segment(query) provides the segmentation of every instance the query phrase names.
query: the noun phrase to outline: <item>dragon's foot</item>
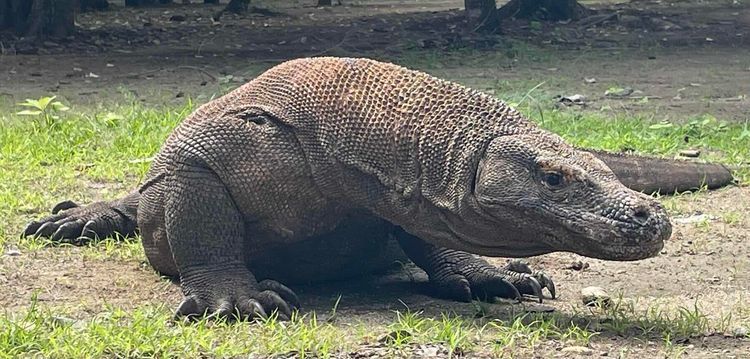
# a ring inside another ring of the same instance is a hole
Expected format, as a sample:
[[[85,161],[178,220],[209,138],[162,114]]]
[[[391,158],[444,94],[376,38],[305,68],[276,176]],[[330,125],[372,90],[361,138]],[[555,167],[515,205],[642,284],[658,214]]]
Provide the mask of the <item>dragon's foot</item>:
[[[466,302],[476,299],[487,301],[491,301],[495,298],[515,299],[520,300],[526,295],[534,296],[541,302],[543,298],[542,289],[547,288],[554,299],[555,293],[555,287],[553,282],[548,276],[541,272],[532,272],[528,265],[514,261],[502,268],[495,267],[479,257],[470,256],[443,267],[441,271],[433,273],[429,280],[440,296]]]
[[[549,292],[552,299],[556,299],[556,288],[554,283],[551,278],[542,271],[533,271],[527,263],[521,260],[515,259],[509,261],[501,270],[505,271],[511,278],[509,279],[519,290],[522,294],[526,294],[538,296],[541,302],[542,296],[541,289],[546,288]]]
[[[103,238],[119,233],[126,236],[135,232],[136,227],[133,219],[128,217],[123,210],[119,210],[109,203],[105,202],[99,202],[86,206],[80,206],[71,201],[63,201],[54,206],[52,210],[52,215],[45,217],[38,221],[33,221],[27,225],[21,236],[46,237],[53,241],[77,244],[83,244],[90,239]]]
[[[264,280],[253,286],[247,284],[255,281],[240,280],[236,277],[229,276],[214,272],[213,278],[203,281],[193,281],[183,282],[184,299],[176,310],[175,319],[185,318],[190,320],[205,317],[210,319],[245,320],[263,319],[275,313],[279,320],[290,320],[292,312],[298,310],[300,306],[298,298],[292,290],[280,283],[272,280]]]

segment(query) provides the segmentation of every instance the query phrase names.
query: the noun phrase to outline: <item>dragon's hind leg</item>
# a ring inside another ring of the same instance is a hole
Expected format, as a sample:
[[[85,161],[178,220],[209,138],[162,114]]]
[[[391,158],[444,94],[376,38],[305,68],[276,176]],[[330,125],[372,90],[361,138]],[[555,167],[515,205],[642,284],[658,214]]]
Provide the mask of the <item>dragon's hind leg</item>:
[[[46,217],[28,224],[21,236],[47,237],[56,242],[66,242],[76,244],[83,244],[92,239],[109,237],[117,234],[127,237],[133,235],[137,230],[136,213],[140,196],[139,192],[135,191],[127,196],[116,200],[104,202],[98,202],[85,206],[80,206],[71,201],[64,201],[54,206],[52,215]]]

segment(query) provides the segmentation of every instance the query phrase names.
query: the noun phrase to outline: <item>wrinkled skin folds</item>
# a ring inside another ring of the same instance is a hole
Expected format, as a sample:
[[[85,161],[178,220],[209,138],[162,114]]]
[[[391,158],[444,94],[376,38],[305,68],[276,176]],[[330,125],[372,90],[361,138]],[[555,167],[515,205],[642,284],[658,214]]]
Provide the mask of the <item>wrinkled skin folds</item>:
[[[534,297],[541,300],[545,288],[554,298],[556,286],[549,277],[516,260],[499,269],[477,256],[524,257],[562,250],[608,260],[638,260],[656,255],[672,232],[666,212],[654,199],[624,187],[602,161],[565,143],[560,137],[545,131],[499,100],[468,88],[391,64],[364,59],[338,58],[309,58],[282,63],[239,88],[200,107],[173,131],[155,158],[144,183],[125,198],[81,207],[69,201],[57,205],[55,214],[29,224],[23,234],[79,243],[88,238],[140,233],[148,260],[162,274],[179,277],[185,297],[175,316],[191,318],[203,316],[253,319],[276,313],[286,319],[301,305],[288,283],[351,277],[379,269],[399,251],[427,273],[435,295],[457,300]]]

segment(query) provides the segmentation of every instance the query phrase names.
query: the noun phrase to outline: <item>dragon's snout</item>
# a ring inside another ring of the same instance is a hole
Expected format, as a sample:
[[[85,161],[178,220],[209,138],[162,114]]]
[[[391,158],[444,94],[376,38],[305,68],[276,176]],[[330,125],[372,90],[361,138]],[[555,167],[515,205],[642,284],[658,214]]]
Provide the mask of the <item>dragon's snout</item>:
[[[641,195],[641,200],[629,209],[628,214],[623,221],[617,224],[622,235],[614,244],[605,259],[628,261],[649,258],[658,255],[664,246],[664,242],[670,238],[672,230],[672,226],[665,208],[653,198]]]

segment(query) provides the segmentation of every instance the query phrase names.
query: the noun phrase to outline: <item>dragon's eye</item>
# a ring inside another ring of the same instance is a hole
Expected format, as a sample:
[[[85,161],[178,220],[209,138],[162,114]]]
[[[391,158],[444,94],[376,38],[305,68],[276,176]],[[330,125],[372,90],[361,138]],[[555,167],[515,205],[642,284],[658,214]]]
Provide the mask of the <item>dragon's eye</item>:
[[[563,181],[564,181],[563,177],[560,173],[554,172],[547,172],[542,175],[542,182],[547,186],[551,188],[557,188],[563,185]]]

